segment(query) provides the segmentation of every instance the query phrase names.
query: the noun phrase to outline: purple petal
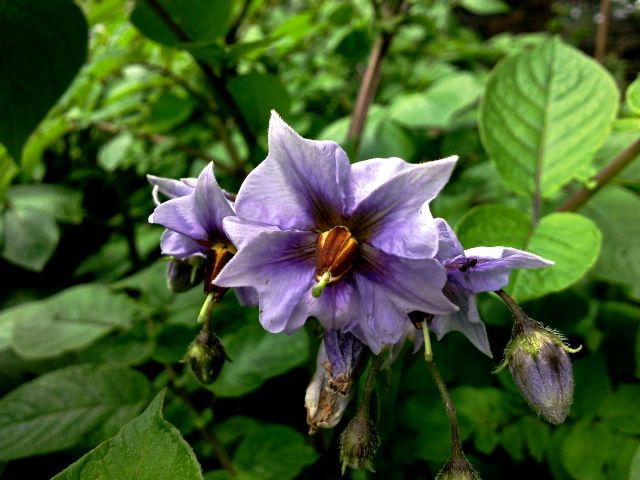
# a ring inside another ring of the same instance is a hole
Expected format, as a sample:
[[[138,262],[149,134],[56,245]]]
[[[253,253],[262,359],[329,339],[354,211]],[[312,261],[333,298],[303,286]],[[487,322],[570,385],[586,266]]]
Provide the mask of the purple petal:
[[[388,253],[409,258],[431,258],[436,254],[438,246],[438,236],[435,224],[429,210],[428,204],[440,191],[448,180],[455,165],[456,156],[445,159],[412,166],[397,174],[374,190],[356,206],[351,223],[359,238],[367,241],[379,249]]]
[[[224,287],[254,287],[259,297],[260,322],[267,331],[274,333],[285,331],[290,333],[301,327],[306,319],[299,315],[293,315],[295,309],[301,299],[312,287],[315,282],[314,277],[315,272],[314,253],[316,238],[316,233],[282,231],[265,231],[246,243],[229,262],[214,281],[215,284]]]
[[[464,254],[464,250],[457,237],[449,225],[444,219],[436,218],[435,221],[439,237],[438,252],[436,258],[442,262]]]
[[[396,175],[412,167],[413,165],[395,156],[390,158],[377,158],[357,162],[352,165],[353,190],[354,198],[354,206],[359,203],[377,188]]]
[[[362,248],[362,263],[358,270],[358,274],[365,276],[370,280],[376,283],[379,288],[384,290],[393,297],[394,303],[406,314],[412,311],[421,311],[427,313],[437,314],[454,312],[456,308],[445,296],[442,291],[448,277],[445,270],[440,263],[433,259],[410,259],[391,255],[364,244]]]
[[[166,230],[162,233],[160,244],[162,255],[169,255],[180,259],[196,255],[204,256],[205,255],[203,247],[195,241],[186,236],[170,230]]]
[[[458,331],[464,334],[474,346],[493,359],[488,339],[485,326],[480,317],[477,308],[475,296],[464,289],[454,284],[450,283],[445,288],[445,292],[450,299],[459,307],[458,311],[448,315],[436,315],[432,321],[430,327],[434,332],[439,340],[447,333],[451,331]]]
[[[188,195],[170,200],[156,207],[149,221],[163,225],[167,228],[199,241],[226,241],[226,236],[222,229],[222,221],[226,216],[235,215],[233,210],[216,181],[213,172],[212,164],[208,164],[203,170],[198,178],[194,191]]]
[[[477,247],[466,250],[464,255],[468,259],[477,258],[477,263],[475,267],[469,269],[465,272],[455,270],[449,273],[461,286],[474,293],[499,290],[508,284],[510,270],[516,268],[535,268],[546,267],[554,263],[531,253],[507,247]]]
[[[223,219],[223,229],[236,248],[240,249],[258,235],[266,231],[281,231],[278,227],[247,221],[238,217],[230,216]]]
[[[252,221],[275,225],[283,229],[314,230],[318,228],[327,229],[343,223],[343,215],[348,209],[351,202],[351,174],[348,158],[340,146],[333,142],[308,140],[301,137],[283,121],[276,113],[272,112],[269,128],[269,153],[266,159],[248,175],[239,191],[236,202],[236,209],[240,217]]]
[[[239,287],[234,289],[237,298],[239,303],[243,306],[252,307],[257,306],[259,302],[259,298],[257,293],[255,289],[247,287]]]
[[[157,187],[158,191],[169,198],[175,198],[187,195],[193,191],[195,186],[194,179],[186,179],[176,180],[168,178],[153,176],[155,175],[147,175],[147,179],[152,186]]]

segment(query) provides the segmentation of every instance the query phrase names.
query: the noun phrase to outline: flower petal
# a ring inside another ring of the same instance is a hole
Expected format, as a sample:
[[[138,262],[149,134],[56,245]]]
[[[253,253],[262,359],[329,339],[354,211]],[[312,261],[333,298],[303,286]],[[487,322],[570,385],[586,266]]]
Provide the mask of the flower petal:
[[[248,287],[239,287],[234,289],[237,298],[239,303],[243,306],[252,307],[257,306],[259,302],[259,298],[257,293],[255,289]]]
[[[191,183],[196,179],[184,179],[178,180],[151,175],[147,174],[147,179],[152,186],[157,187],[158,191],[169,198],[175,198],[187,195],[194,190],[194,183]]]
[[[412,167],[413,165],[397,157],[391,157],[389,158],[376,158],[357,162],[352,165],[353,190],[354,200],[354,206],[359,203],[377,188],[394,176]]]
[[[266,231],[281,231],[278,227],[245,220],[234,216],[228,216],[223,221],[223,229],[236,248],[240,249],[259,234]]]
[[[150,222],[160,224],[169,229],[187,236],[195,240],[206,241],[226,241],[226,236],[222,229],[222,220],[226,217],[235,214],[229,202],[218,185],[213,172],[212,164],[208,164],[199,175],[194,191],[188,195],[170,200],[157,206],[149,220]]]
[[[439,237],[438,250],[436,257],[441,262],[464,254],[464,250],[457,237],[449,225],[444,219],[436,218],[435,221]]]
[[[316,234],[305,232],[277,231],[264,231],[246,243],[221,271],[214,281],[215,284],[224,287],[254,287],[259,297],[260,322],[267,331],[274,333],[285,331],[292,332],[301,327],[306,319],[299,316],[293,316],[293,312],[303,296],[312,288],[315,273],[314,254]]]
[[[333,142],[308,140],[301,137],[273,111],[269,126],[269,153],[266,159],[248,175],[239,191],[236,202],[236,209],[240,217],[249,220],[274,225],[284,229],[314,230],[318,228],[329,228],[343,223],[342,219],[351,202],[351,173],[348,158],[340,146]]]
[[[517,268],[536,268],[545,267],[553,264],[553,262],[531,253],[508,247],[476,247],[464,251],[467,259],[474,258],[478,260],[475,268],[470,268],[465,272],[455,270],[449,273],[461,286],[474,293],[499,290],[508,284],[510,270]]]
[[[458,311],[448,315],[436,315],[432,321],[430,327],[434,332],[439,340],[447,333],[451,331],[458,331],[464,334],[474,346],[493,359],[486,331],[486,327],[480,318],[477,308],[475,296],[454,283],[449,283],[445,288],[445,292],[450,299],[459,307]]]
[[[374,190],[356,206],[350,224],[358,239],[367,241],[379,249],[388,253],[409,258],[431,258],[436,254],[438,246],[438,237],[436,227],[427,204],[438,194],[448,180],[455,165],[456,156],[445,159],[412,166],[397,174]]]
[[[162,233],[160,244],[162,255],[169,255],[180,259],[189,257],[195,255],[199,255],[204,256],[204,250],[202,246],[190,238],[186,236],[170,230],[166,230]]]

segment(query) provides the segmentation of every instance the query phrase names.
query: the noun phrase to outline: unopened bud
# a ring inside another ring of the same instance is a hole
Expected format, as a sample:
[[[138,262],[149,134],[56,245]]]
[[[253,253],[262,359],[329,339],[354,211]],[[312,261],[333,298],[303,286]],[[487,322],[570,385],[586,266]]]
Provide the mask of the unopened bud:
[[[190,368],[198,380],[204,384],[209,384],[214,382],[218,376],[224,364],[225,360],[229,360],[224,348],[219,338],[208,327],[204,327],[188,348],[185,360],[189,363]]]
[[[551,423],[560,424],[566,419],[572,402],[574,385],[571,362],[567,353],[575,353],[582,348],[572,349],[566,345],[560,335],[546,328],[534,320],[528,318],[523,321],[517,321],[510,341],[506,349],[504,362],[497,370],[501,369],[508,365],[511,375],[531,408]]]
[[[184,259],[171,258],[167,268],[167,286],[170,291],[177,293],[185,292],[198,284],[203,280],[204,274],[203,268],[204,262],[203,257],[197,256],[194,256]]]
[[[340,436],[340,459],[342,463],[342,473],[344,474],[346,467],[357,469],[367,469],[374,472],[373,464],[373,460],[380,445],[380,439],[374,422],[370,419],[367,408],[360,408],[355,416],[349,423]]]
[[[436,477],[436,480],[480,480],[479,476],[472,466],[463,454],[458,455],[453,455],[447,462]]]

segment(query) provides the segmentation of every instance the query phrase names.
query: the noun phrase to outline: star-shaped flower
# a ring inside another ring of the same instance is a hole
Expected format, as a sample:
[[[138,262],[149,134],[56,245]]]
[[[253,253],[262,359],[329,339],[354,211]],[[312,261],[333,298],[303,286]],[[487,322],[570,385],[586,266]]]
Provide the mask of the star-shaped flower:
[[[455,164],[456,157],[414,165],[397,158],[373,159],[350,165],[346,154],[335,142],[304,140],[274,112],[269,125],[269,155],[247,178],[239,191],[235,205],[238,216],[225,218],[224,229],[239,250],[215,280],[218,285],[227,287],[250,286],[257,290],[260,302],[260,322],[270,332],[295,332],[311,316],[317,317],[326,329],[353,333],[376,353],[386,344],[394,344],[406,332],[407,312],[418,310],[439,314],[449,314],[456,309],[441,292],[447,278],[445,268],[434,259],[438,245],[437,229],[427,206],[447,182]]]
[[[196,179],[175,180],[151,176],[147,176],[154,189],[154,196],[157,206],[149,218],[149,222],[163,225],[166,229],[161,238],[161,253],[180,259],[191,257],[196,255],[205,257],[205,292],[214,294],[216,299],[221,297],[227,289],[217,285],[212,281],[222,268],[236,252],[235,247],[222,228],[222,222],[225,217],[235,216],[233,203],[219,186],[214,176],[212,164],[208,164]],[[249,289],[235,289],[242,304],[250,305],[257,303],[254,292]],[[163,203],[159,203],[156,190],[171,198]]]
[[[477,247],[464,250],[454,232],[445,220],[438,218],[436,222],[439,234],[439,247],[436,259],[440,261],[447,271],[447,282],[444,288],[444,293],[453,303],[459,307],[458,311],[448,314],[438,314],[434,316],[430,326],[439,340],[448,332],[454,330],[462,332],[479,350],[491,357],[492,356],[484,324],[480,318],[477,308],[475,297],[477,293],[500,290],[508,284],[510,270],[518,268],[537,268],[551,266],[553,262],[531,253],[508,247]]]

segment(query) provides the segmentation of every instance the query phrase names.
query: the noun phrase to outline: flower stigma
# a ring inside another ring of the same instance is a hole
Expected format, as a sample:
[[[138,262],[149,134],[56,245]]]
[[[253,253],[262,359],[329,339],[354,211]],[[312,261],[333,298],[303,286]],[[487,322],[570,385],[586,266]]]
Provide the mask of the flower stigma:
[[[338,282],[352,267],[354,262],[358,255],[358,243],[347,227],[341,226],[336,226],[327,231],[319,234],[316,243],[316,273],[315,278],[318,283],[312,288],[312,297],[319,298],[326,286]]]

